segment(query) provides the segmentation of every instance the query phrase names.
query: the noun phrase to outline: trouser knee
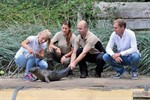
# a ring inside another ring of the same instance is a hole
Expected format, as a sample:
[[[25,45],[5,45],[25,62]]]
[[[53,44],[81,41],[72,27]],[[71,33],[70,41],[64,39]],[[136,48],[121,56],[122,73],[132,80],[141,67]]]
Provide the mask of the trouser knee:
[[[135,62],[139,62],[140,58],[140,54],[136,53],[132,53],[134,54],[131,54],[132,61]]]
[[[102,58],[104,58],[102,59],[106,62],[110,62],[108,61],[112,60],[110,55],[106,53],[105,53]]]
[[[77,52],[77,56],[78,56],[82,53],[83,49],[84,48],[78,48]]]
[[[66,58],[62,64],[64,68],[65,66],[65,68],[69,66],[70,62],[70,58]]]

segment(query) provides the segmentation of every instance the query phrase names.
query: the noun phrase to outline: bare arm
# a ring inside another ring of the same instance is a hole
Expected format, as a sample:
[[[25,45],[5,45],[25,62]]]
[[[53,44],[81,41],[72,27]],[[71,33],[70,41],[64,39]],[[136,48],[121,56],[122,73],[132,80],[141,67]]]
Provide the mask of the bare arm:
[[[73,52],[73,48],[70,49],[72,50],[63,56],[67,57],[71,57],[71,55]]]
[[[29,42],[29,40],[27,39],[25,40],[21,43],[21,45],[22,47],[28,50],[29,53],[32,54],[34,53],[33,49],[28,46]]]
[[[52,43],[54,42],[50,42],[49,49],[51,48],[55,50],[57,50],[59,48]]]
[[[51,48],[55,50],[58,54],[59,55],[61,55],[61,51],[59,47],[58,49],[57,45],[56,47],[52,41],[49,46],[49,50]]]
[[[91,50],[91,48],[86,48],[86,49],[83,49],[82,53],[76,58],[76,51],[73,52],[72,56],[71,56],[71,64],[70,64],[70,67],[73,69],[76,67],[76,65],[85,57],[87,53]],[[75,58],[76,58],[76,59]]]
[[[39,53],[37,52],[36,51],[35,56],[42,59],[43,57],[44,59],[44,57],[45,52],[43,48]]]

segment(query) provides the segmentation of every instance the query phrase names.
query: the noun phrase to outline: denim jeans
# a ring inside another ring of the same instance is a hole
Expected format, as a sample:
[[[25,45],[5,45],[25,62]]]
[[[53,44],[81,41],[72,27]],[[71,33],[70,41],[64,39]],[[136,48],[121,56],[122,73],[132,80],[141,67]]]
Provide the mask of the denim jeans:
[[[28,57],[28,58],[23,55],[20,55],[19,57],[15,59],[15,62],[18,67],[23,67],[27,70],[25,70],[25,75],[29,74],[29,70],[33,67],[37,66],[41,68],[42,69],[46,69],[48,66],[47,62],[41,59],[37,58],[34,56],[32,56]]]
[[[122,73],[122,72],[124,69],[123,65],[124,66],[128,66],[126,65],[132,66],[130,73],[131,72],[138,72],[138,63],[140,59],[140,54],[138,53],[134,53],[127,56],[121,56],[122,62],[121,63],[117,63],[109,54],[105,53],[103,56],[103,60],[107,63],[113,67],[117,74],[118,73]]]

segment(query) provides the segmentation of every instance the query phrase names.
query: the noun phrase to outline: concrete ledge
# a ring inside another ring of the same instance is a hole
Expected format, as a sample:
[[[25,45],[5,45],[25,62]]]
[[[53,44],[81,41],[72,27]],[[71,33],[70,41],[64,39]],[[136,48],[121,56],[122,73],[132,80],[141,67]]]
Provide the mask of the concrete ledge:
[[[16,97],[17,100],[133,100],[133,92],[129,90],[120,90],[104,91],[97,90],[81,89],[77,89],[61,90],[45,89],[37,89],[32,88],[28,89],[24,89],[19,91]],[[12,98],[12,91],[14,90],[8,89],[2,89],[4,90],[0,90],[1,95],[0,99],[3,100],[11,100]]]

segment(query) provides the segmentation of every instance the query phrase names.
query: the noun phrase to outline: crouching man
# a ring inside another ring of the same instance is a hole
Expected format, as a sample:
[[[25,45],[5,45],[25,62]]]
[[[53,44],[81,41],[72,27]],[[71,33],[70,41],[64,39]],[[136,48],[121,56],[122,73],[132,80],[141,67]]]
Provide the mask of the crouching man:
[[[105,53],[105,49],[103,48],[102,44],[99,39],[98,37],[88,30],[88,25],[86,21],[82,20],[78,22],[77,26],[77,30],[79,34],[76,38],[75,40],[74,49],[74,50],[71,57],[71,62],[69,66],[73,69],[74,68],[78,65],[77,64],[79,65],[81,75],[80,78],[86,78],[88,75],[88,68],[86,62],[86,61],[92,63],[96,63],[97,67],[96,65],[95,72],[95,77],[101,77],[101,72],[103,71],[103,67],[105,64],[105,63],[102,58],[103,54]]]

